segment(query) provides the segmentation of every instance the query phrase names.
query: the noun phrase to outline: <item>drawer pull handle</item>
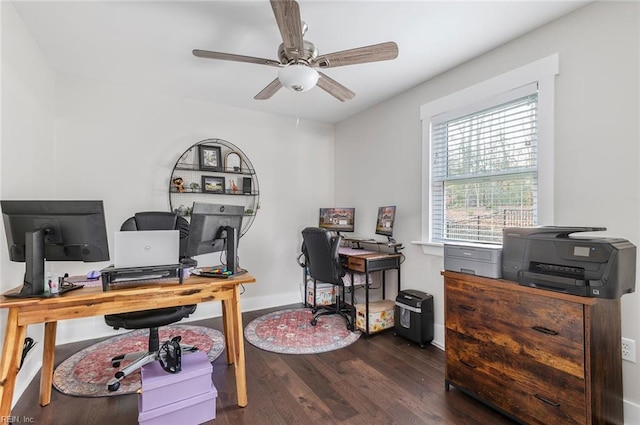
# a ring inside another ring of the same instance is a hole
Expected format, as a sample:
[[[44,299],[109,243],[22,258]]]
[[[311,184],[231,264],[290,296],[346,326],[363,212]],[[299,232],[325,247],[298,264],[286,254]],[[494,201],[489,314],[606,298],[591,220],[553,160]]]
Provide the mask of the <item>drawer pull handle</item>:
[[[533,326],[533,329],[539,332],[549,335],[557,335],[560,334],[556,331],[540,326]]]
[[[466,361],[461,359],[460,362],[464,365],[468,367],[474,369],[478,367]]]
[[[547,399],[543,397],[538,394],[535,394],[535,397],[539,400],[554,407],[559,408],[560,406],[560,404]]]
[[[466,311],[475,311],[475,307],[467,305],[461,304],[459,304],[459,308]]]

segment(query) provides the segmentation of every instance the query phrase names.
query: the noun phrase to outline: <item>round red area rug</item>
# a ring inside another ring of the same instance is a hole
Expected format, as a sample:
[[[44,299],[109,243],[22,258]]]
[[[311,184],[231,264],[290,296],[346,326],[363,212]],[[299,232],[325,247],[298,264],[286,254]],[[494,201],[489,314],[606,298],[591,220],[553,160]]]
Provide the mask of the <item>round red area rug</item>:
[[[254,320],[247,325],[244,332],[246,340],[253,345],[266,351],[287,354],[309,354],[325,352],[339,349],[350,345],[360,337],[360,331],[352,332],[346,328],[345,319],[338,315],[321,315],[315,327],[310,324],[313,315],[310,309],[290,309],[271,313]]]
[[[107,389],[107,383],[119,369],[111,366],[111,359],[118,355],[131,352],[144,351],[148,350],[148,330],[143,329],[122,334],[100,342],[84,349],[73,355],[61,363],[54,371],[53,384],[56,389],[64,394],[76,396],[91,397],[113,396],[134,393],[141,387],[140,372],[137,371],[123,379],[118,390],[112,392]],[[220,331],[202,326],[180,325],[169,325],[159,329],[159,336],[161,343],[175,336],[181,336],[181,343],[198,347],[199,351],[206,353],[212,362],[221,354],[225,347],[224,336]],[[123,362],[120,368],[125,366],[130,362]]]

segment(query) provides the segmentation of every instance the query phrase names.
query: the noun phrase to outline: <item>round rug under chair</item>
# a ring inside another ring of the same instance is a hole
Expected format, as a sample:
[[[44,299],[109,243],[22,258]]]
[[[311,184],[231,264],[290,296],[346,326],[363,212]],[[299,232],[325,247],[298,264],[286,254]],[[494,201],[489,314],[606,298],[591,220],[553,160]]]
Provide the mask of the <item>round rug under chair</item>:
[[[139,370],[123,379],[117,391],[109,391],[106,384],[112,378],[119,368],[112,368],[111,358],[124,353],[148,350],[149,329],[141,329],[122,334],[97,343],[78,352],[61,363],[54,371],[53,384],[56,389],[64,394],[76,396],[93,397],[113,396],[134,393],[141,387],[140,374]],[[181,336],[181,343],[198,347],[199,351],[206,352],[212,362],[221,354],[225,347],[224,336],[220,331],[202,326],[180,325],[170,325],[159,328],[159,334],[160,342],[168,340],[175,336]],[[126,366],[129,362],[123,362],[120,368]]]
[[[244,333],[248,342],[257,347],[266,351],[284,354],[311,354],[331,351],[343,348],[355,342],[360,336],[360,331],[352,332],[347,329],[345,319],[337,314],[319,316],[316,326],[312,326],[310,322],[313,316],[311,309],[301,308],[303,309],[289,309],[270,313],[254,320],[246,326]]]

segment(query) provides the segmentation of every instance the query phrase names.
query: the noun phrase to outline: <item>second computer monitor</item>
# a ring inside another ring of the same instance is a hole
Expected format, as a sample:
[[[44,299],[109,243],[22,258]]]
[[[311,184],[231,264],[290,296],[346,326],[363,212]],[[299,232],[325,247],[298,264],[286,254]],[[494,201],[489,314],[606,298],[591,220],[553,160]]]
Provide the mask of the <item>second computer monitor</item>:
[[[238,269],[237,258],[237,249],[244,213],[244,206],[216,204],[194,202],[191,218],[188,240],[185,254],[189,257],[217,252],[226,251],[226,268],[234,273]]]
[[[378,208],[378,211],[376,228],[375,234],[386,236],[392,241],[394,223],[395,219],[396,210],[396,206],[384,206]]]

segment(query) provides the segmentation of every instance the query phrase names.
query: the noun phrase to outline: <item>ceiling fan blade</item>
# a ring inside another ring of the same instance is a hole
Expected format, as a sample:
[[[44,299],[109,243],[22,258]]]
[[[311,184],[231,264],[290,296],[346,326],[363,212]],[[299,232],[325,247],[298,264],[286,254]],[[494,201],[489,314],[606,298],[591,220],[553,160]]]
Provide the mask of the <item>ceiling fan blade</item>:
[[[192,52],[195,57],[223,60],[239,62],[252,63],[256,64],[274,66],[278,67],[281,66],[280,62],[276,60],[247,56],[225,53],[194,49]]]
[[[253,98],[259,100],[266,100],[271,98],[282,86],[282,85],[277,77]]]
[[[386,42],[378,44],[322,55],[316,58],[311,65],[323,68],[327,68],[358,64],[370,62],[383,61],[395,59],[398,55],[398,45],[394,42]]]
[[[342,102],[352,99],[355,95],[355,93],[331,78],[324,74],[319,71],[319,78],[317,84],[318,88],[319,87],[336,98]]]
[[[297,2],[293,0],[271,0],[271,4],[275,17],[278,26],[283,40],[284,48],[290,58],[296,59],[304,53],[304,46],[301,20],[299,6]]]

